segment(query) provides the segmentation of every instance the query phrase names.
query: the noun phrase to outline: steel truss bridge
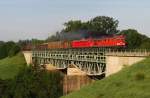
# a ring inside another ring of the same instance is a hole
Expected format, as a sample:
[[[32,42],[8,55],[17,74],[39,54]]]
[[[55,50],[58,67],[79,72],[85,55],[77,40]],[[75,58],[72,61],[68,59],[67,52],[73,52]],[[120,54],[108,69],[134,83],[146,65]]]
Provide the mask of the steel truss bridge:
[[[145,56],[150,55],[150,54],[148,54],[147,50],[129,50],[131,51],[117,49],[103,48],[78,48],[76,49],[66,49],[48,50],[33,50],[32,54],[32,58],[33,62],[36,61],[38,65],[41,65],[50,64],[54,66],[58,69],[64,69],[68,68],[69,65],[74,65],[82,71],[83,71],[88,75],[100,75],[105,74],[106,64],[106,56],[109,55],[129,56]]]

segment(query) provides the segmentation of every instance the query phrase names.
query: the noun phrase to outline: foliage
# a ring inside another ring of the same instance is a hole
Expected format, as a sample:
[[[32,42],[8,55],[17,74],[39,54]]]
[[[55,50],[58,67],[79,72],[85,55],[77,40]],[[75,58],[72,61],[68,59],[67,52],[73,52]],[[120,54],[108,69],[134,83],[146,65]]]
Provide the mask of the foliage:
[[[6,45],[4,44],[3,43],[0,47],[0,59],[4,59],[3,58],[7,57],[8,53],[7,55]]]
[[[16,55],[20,50],[20,48],[15,42],[11,41],[8,42],[2,43],[1,42],[0,49],[0,59],[2,59],[9,56],[9,55],[12,56]]]
[[[150,41],[148,37],[139,33],[137,30],[131,29],[127,29],[129,30],[124,30],[120,32],[120,34],[124,34],[126,37],[127,48],[131,49],[140,48],[150,48],[150,42],[149,44]]]
[[[63,78],[61,74],[57,72],[49,72],[45,70],[38,70],[38,71],[34,69],[30,66],[31,67],[26,67],[22,69],[16,77],[15,79],[9,81],[9,83],[6,79],[5,81],[1,80],[0,84],[1,88],[0,89],[0,94],[1,92],[0,98],[59,98],[63,93],[62,84],[62,80]]]
[[[102,34],[114,34],[118,32],[117,30],[118,24],[119,23],[118,20],[113,19],[115,18],[104,16],[98,16],[96,17],[90,21],[89,22],[89,28],[88,26],[89,31],[98,32]]]
[[[148,39],[143,41],[141,45],[140,46],[141,49],[150,49],[150,38]]]
[[[60,98],[58,97],[62,96],[63,92],[62,84],[63,76],[61,73],[55,72],[49,72],[45,70],[40,70],[39,67],[37,68],[31,66],[27,67],[24,59],[23,54],[19,53],[18,55],[11,57],[6,58],[2,60],[0,60],[0,98]]]
[[[72,21],[69,21],[65,23],[64,24],[65,28],[66,27],[64,31],[66,32],[70,32],[77,31],[81,29],[82,29],[82,22],[79,20],[74,20],[76,21],[70,20]]]
[[[82,22],[84,21],[78,20],[71,20],[67,22],[64,23],[64,27],[65,27],[61,32],[57,32],[54,34],[50,36],[46,39],[47,42],[52,41],[68,40],[69,39],[70,40],[69,38],[67,39],[64,39],[64,36],[67,37],[71,37],[72,38],[71,40],[73,40],[74,39],[73,36],[75,37],[76,36],[80,37],[81,35],[93,37],[98,37],[102,35],[113,34],[119,33],[118,32],[117,28],[118,26],[118,22],[119,24],[118,20],[115,20],[114,18],[106,16],[98,16],[88,21]],[[66,34],[66,33],[71,33],[67,35]],[[78,31],[79,33],[79,34],[77,33]],[[77,35],[74,35],[75,34]]]
[[[81,90],[74,92],[66,96],[60,97],[63,98],[149,98],[150,96],[150,92],[149,94],[150,88],[150,58],[148,58],[143,61],[126,68],[125,68],[121,71],[102,80],[97,81],[93,83],[89,86],[88,86],[81,88]],[[135,78],[135,77],[139,77],[137,78],[141,80],[140,81],[136,79]]]
[[[14,45],[10,50],[8,54],[9,57],[15,56],[21,49],[18,45]]]
[[[145,74],[142,72],[137,72],[135,75],[135,79],[137,80],[141,80],[145,79]]]
[[[63,31],[66,32],[72,32],[82,30],[86,30],[90,32],[96,32],[102,34],[114,34],[118,32],[117,28],[118,26],[118,22],[119,24],[118,20],[115,20],[114,18],[106,16],[98,16],[94,18],[89,21],[85,22],[81,22],[81,20],[77,20],[73,21],[74,20],[69,21],[64,24],[65,28]]]

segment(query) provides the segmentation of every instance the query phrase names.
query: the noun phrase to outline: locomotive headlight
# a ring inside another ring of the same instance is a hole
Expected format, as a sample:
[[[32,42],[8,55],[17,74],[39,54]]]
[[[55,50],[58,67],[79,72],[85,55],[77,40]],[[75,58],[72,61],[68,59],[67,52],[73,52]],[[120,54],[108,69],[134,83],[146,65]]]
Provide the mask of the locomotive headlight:
[[[124,45],[126,44],[122,42],[118,42],[117,45]]]

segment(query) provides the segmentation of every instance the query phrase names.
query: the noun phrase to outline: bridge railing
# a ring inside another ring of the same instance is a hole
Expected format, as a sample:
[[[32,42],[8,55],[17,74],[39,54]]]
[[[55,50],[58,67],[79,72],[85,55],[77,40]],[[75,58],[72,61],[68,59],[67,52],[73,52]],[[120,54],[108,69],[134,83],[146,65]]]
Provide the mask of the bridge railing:
[[[108,49],[106,53],[107,56],[145,56],[143,57],[148,56],[150,56],[150,50],[144,49],[123,49],[119,50],[113,49]]]

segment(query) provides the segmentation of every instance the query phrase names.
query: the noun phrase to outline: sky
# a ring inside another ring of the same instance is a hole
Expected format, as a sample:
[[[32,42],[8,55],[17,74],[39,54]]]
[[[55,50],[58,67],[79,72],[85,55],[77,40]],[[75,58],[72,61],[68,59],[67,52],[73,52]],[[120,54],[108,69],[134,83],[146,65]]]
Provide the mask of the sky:
[[[21,39],[30,39],[32,38],[45,39],[49,36],[62,29],[63,29],[63,24],[68,21],[71,20],[78,20],[87,21],[97,16],[108,16],[113,17],[118,20],[119,20],[119,25],[118,29],[122,30],[131,28],[136,29],[141,33],[150,36],[150,4],[150,0],[0,0],[0,40],[7,41],[11,40],[16,41],[20,40]]]

